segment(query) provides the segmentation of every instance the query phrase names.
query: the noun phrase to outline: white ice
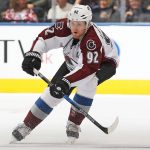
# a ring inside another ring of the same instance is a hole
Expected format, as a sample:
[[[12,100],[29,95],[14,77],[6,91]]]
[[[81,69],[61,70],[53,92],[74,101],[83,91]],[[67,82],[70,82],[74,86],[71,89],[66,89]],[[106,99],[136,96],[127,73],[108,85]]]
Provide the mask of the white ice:
[[[95,149],[106,150],[112,149],[115,150],[121,150],[123,149],[128,150],[132,149],[133,150],[138,149],[142,150],[146,149],[150,149],[150,95],[145,96],[137,95],[96,95],[94,99],[93,105],[89,113],[91,116],[104,126],[109,126],[114,120],[119,115],[119,124],[116,130],[112,133],[108,135],[104,134],[103,132],[87,119],[85,119],[81,126],[81,130],[80,137],[76,144],[72,145],[66,144],[66,139],[65,128],[70,106],[70,104],[65,100],[57,106],[51,114],[35,129],[31,133],[26,139],[22,141],[15,144],[9,144],[12,130],[18,123],[22,122],[27,113],[40,94],[17,94],[1,93],[0,96],[0,150],[79,150],[77,149],[86,150],[97,150]],[[73,96],[71,94],[71,99]]]

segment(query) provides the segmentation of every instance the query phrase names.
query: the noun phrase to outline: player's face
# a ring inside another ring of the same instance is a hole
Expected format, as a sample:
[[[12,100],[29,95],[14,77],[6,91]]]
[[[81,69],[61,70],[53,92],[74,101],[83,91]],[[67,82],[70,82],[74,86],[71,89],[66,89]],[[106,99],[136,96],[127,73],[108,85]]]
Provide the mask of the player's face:
[[[86,28],[86,23],[83,21],[70,21],[70,26],[71,32],[73,36],[73,38],[78,39],[82,36],[83,36],[84,32],[85,34]]]

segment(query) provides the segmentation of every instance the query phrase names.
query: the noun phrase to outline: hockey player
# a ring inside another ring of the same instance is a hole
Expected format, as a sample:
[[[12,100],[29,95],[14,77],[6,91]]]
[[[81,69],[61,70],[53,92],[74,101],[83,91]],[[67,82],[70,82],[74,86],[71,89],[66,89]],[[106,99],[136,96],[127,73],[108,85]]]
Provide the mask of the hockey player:
[[[63,99],[64,94],[69,96],[73,88],[75,87],[77,88],[77,92],[74,97],[74,101],[76,101],[81,108],[88,112],[92,104],[93,100],[96,90],[97,85],[108,79],[113,76],[116,72],[116,68],[118,65],[118,61],[119,61],[116,47],[113,40],[112,40],[99,28],[95,24],[91,22],[92,17],[92,13],[90,7],[86,5],[75,5],[68,14],[67,19],[63,19],[57,22],[52,26],[46,29],[41,32],[33,43],[31,50],[25,54],[25,56],[22,65],[23,70],[29,74],[34,76],[33,68],[40,69],[41,63],[42,54],[48,52],[50,49],[63,47],[63,51],[65,60],[51,81],[52,85],[48,86],[29,111],[23,122],[14,129],[12,133],[13,138],[17,141],[24,139],[27,135],[51,113],[54,107],[60,103]],[[84,115],[80,113],[77,109],[72,106],[71,107],[66,128],[66,133],[68,138],[71,139],[71,142],[79,138],[80,125],[85,117]]]

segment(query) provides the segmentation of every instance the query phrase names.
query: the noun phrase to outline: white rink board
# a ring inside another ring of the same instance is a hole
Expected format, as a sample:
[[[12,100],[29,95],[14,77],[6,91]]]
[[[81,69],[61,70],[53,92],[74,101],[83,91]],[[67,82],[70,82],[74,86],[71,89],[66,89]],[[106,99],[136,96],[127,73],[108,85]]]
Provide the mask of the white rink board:
[[[150,64],[149,56],[150,56],[149,44],[150,26],[102,26],[101,27],[107,35],[114,39],[120,48],[121,52],[120,53],[120,64],[116,75],[112,79],[150,79],[150,69],[146,69]],[[21,64],[23,59],[19,42],[20,41],[23,48],[24,52],[27,52],[31,47],[33,41],[42,30],[46,28],[46,26],[0,26],[0,32],[1,30],[0,39],[0,50],[1,48],[0,55],[1,56],[0,63],[0,68],[4,71],[1,71],[0,78],[32,78],[23,72],[21,68]],[[49,52],[48,54],[43,56],[43,62],[41,70],[46,76],[52,77],[62,63],[64,59],[62,53],[62,49],[58,49]],[[4,53],[6,53],[6,50],[4,50],[4,41],[7,41],[7,62],[4,62]]]

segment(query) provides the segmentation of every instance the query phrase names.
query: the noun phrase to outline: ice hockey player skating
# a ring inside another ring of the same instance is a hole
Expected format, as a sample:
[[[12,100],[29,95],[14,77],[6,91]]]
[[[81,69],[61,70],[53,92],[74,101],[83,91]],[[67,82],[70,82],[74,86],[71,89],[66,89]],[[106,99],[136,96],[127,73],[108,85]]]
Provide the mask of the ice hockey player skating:
[[[113,76],[116,72],[116,67],[118,66],[119,60],[116,47],[113,40],[108,37],[97,25],[91,22],[92,18],[92,13],[90,7],[87,5],[75,5],[68,14],[68,17],[64,19],[58,20],[54,25],[47,28],[40,33],[33,43],[31,50],[25,53],[24,59],[22,63],[22,69],[27,73],[34,76],[33,68],[40,69],[41,65],[42,54],[47,52],[52,49],[56,49],[62,47],[64,55],[64,63],[60,67],[54,76],[51,81],[52,84],[47,87],[41,95],[35,102],[24,119],[22,123],[15,127],[12,132],[12,136],[15,141],[20,141],[26,137],[36,127],[51,113],[55,106],[59,104],[63,99],[64,94],[69,96],[73,89],[76,87],[77,91],[74,96],[73,100],[83,109],[88,112],[92,104],[94,96],[96,91],[96,87],[104,81],[108,79]],[[70,143],[72,143],[79,138],[80,126],[85,117],[83,114],[78,111],[75,107],[71,106],[66,127],[66,133]]]

